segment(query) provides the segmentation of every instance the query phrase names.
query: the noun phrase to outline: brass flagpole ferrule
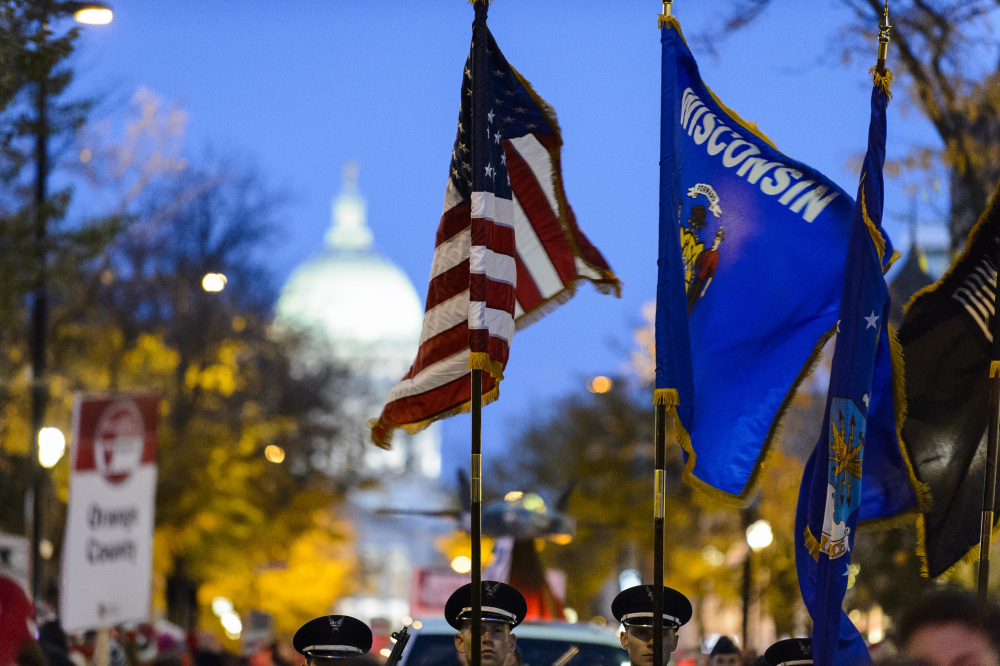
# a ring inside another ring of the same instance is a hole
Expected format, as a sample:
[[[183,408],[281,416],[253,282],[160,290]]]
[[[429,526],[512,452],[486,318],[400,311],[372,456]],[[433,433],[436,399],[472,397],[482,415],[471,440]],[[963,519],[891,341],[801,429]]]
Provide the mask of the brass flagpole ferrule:
[[[654,474],[654,519],[665,519],[665,501],[666,479],[665,469],[655,469]]]
[[[482,502],[482,475],[481,454],[472,454],[471,489],[471,502]]]
[[[658,28],[661,29],[667,24],[668,20],[672,15],[672,4],[673,0],[663,0],[663,9],[662,13],[658,15]]]
[[[877,69],[881,72],[885,72],[890,36],[891,24],[889,20],[888,0],[886,0],[884,11],[879,23],[879,35],[878,39],[879,43]]]

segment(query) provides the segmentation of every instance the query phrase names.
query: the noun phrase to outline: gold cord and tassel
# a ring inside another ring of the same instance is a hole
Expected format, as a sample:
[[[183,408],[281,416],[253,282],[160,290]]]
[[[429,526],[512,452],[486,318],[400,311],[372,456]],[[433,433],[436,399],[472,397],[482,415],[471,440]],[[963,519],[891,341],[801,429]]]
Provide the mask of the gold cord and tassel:
[[[658,28],[661,29],[665,27],[671,20],[673,20],[671,15],[672,11],[671,4],[672,6],[672,0],[663,0],[663,9],[662,13],[658,15]]]
[[[889,19],[888,4],[888,0],[886,0],[884,11],[879,23],[879,34],[878,38],[879,44],[877,64],[868,70],[873,76],[874,84],[881,89],[888,99],[892,99],[891,88],[894,77],[893,73],[888,68],[886,64],[891,26]]]

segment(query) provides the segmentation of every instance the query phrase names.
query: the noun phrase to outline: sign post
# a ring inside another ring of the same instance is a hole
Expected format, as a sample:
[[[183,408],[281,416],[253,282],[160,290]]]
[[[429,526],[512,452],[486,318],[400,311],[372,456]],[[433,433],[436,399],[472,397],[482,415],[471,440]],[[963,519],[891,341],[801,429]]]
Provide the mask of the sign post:
[[[116,394],[100,397],[77,395],[74,404],[68,515],[63,549],[60,615],[65,631],[70,632],[109,627],[127,622],[147,621],[150,613],[152,578],[152,540],[157,470],[156,464],[159,399],[157,395]]]

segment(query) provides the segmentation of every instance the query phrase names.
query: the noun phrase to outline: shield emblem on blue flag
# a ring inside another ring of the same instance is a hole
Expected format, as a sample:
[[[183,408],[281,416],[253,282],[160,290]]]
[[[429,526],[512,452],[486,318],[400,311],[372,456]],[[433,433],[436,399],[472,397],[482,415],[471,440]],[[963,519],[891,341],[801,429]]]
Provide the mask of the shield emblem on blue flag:
[[[864,413],[852,399],[833,397],[830,406],[830,418],[827,501],[820,550],[828,555],[829,559],[836,559],[847,554],[850,550],[849,539],[851,528],[848,523],[852,514],[858,510],[861,500],[861,480],[865,438],[866,420]]]

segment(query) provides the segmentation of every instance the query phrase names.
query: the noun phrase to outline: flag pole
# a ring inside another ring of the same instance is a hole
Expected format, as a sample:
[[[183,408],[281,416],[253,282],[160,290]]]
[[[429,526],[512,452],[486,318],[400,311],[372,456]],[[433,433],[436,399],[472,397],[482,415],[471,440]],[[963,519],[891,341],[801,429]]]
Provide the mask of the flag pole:
[[[472,644],[470,666],[481,666],[482,660],[481,647],[482,583],[481,525],[482,481],[481,457],[482,441],[482,369],[471,368],[471,357],[470,353],[471,384],[470,408],[471,420],[471,476],[470,480],[471,500],[470,528],[471,532],[471,635]],[[476,14],[473,27],[472,86],[473,91],[480,83],[475,74],[486,69],[486,65],[483,61],[486,56],[485,35],[485,21],[489,6],[489,0],[472,0]],[[480,106],[479,94],[471,94],[472,130],[470,144],[470,163],[476,165],[476,127],[485,112]],[[482,23],[480,23],[479,8],[481,2],[483,8]],[[472,348],[470,339],[470,352]]]
[[[986,462],[983,501],[978,579],[978,592],[981,599],[987,600],[990,562],[990,553],[996,496],[998,453],[998,440],[1000,440],[1000,317],[996,308],[1000,303],[1000,290],[995,290],[994,303],[994,314],[992,330],[993,343],[990,370],[990,416],[988,428]],[[998,266],[1000,266],[1000,257],[998,257]]]
[[[471,484],[471,549],[472,569],[471,592],[472,619],[471,626],[472,654],[471,666],[481,666],[481,591],[482,569],[481,544],[481,513],[482,493],[481,446],[482,382],[482,370],[474,368],[471,372]]]
[[[654,484],[654,535],[653,590],[653,665],[659,666],[663,664],[663,583],[664,557],[663,549],[664,533],[665,498],[665,470],[666,404],[655,404],[655,431],[654,435],[655,455]],[[661,13],[658,17],[658,29],[662,30],[667,24],[672,14],[672,0],[663,0]]]
[[[655,407],[655,437],[654,506],[654,573],[653,578],[654,600],[654,623],[653,664],[663,664],[663,614],[664,528],[665,506],[665,467],[666,405],[658,403]]]

